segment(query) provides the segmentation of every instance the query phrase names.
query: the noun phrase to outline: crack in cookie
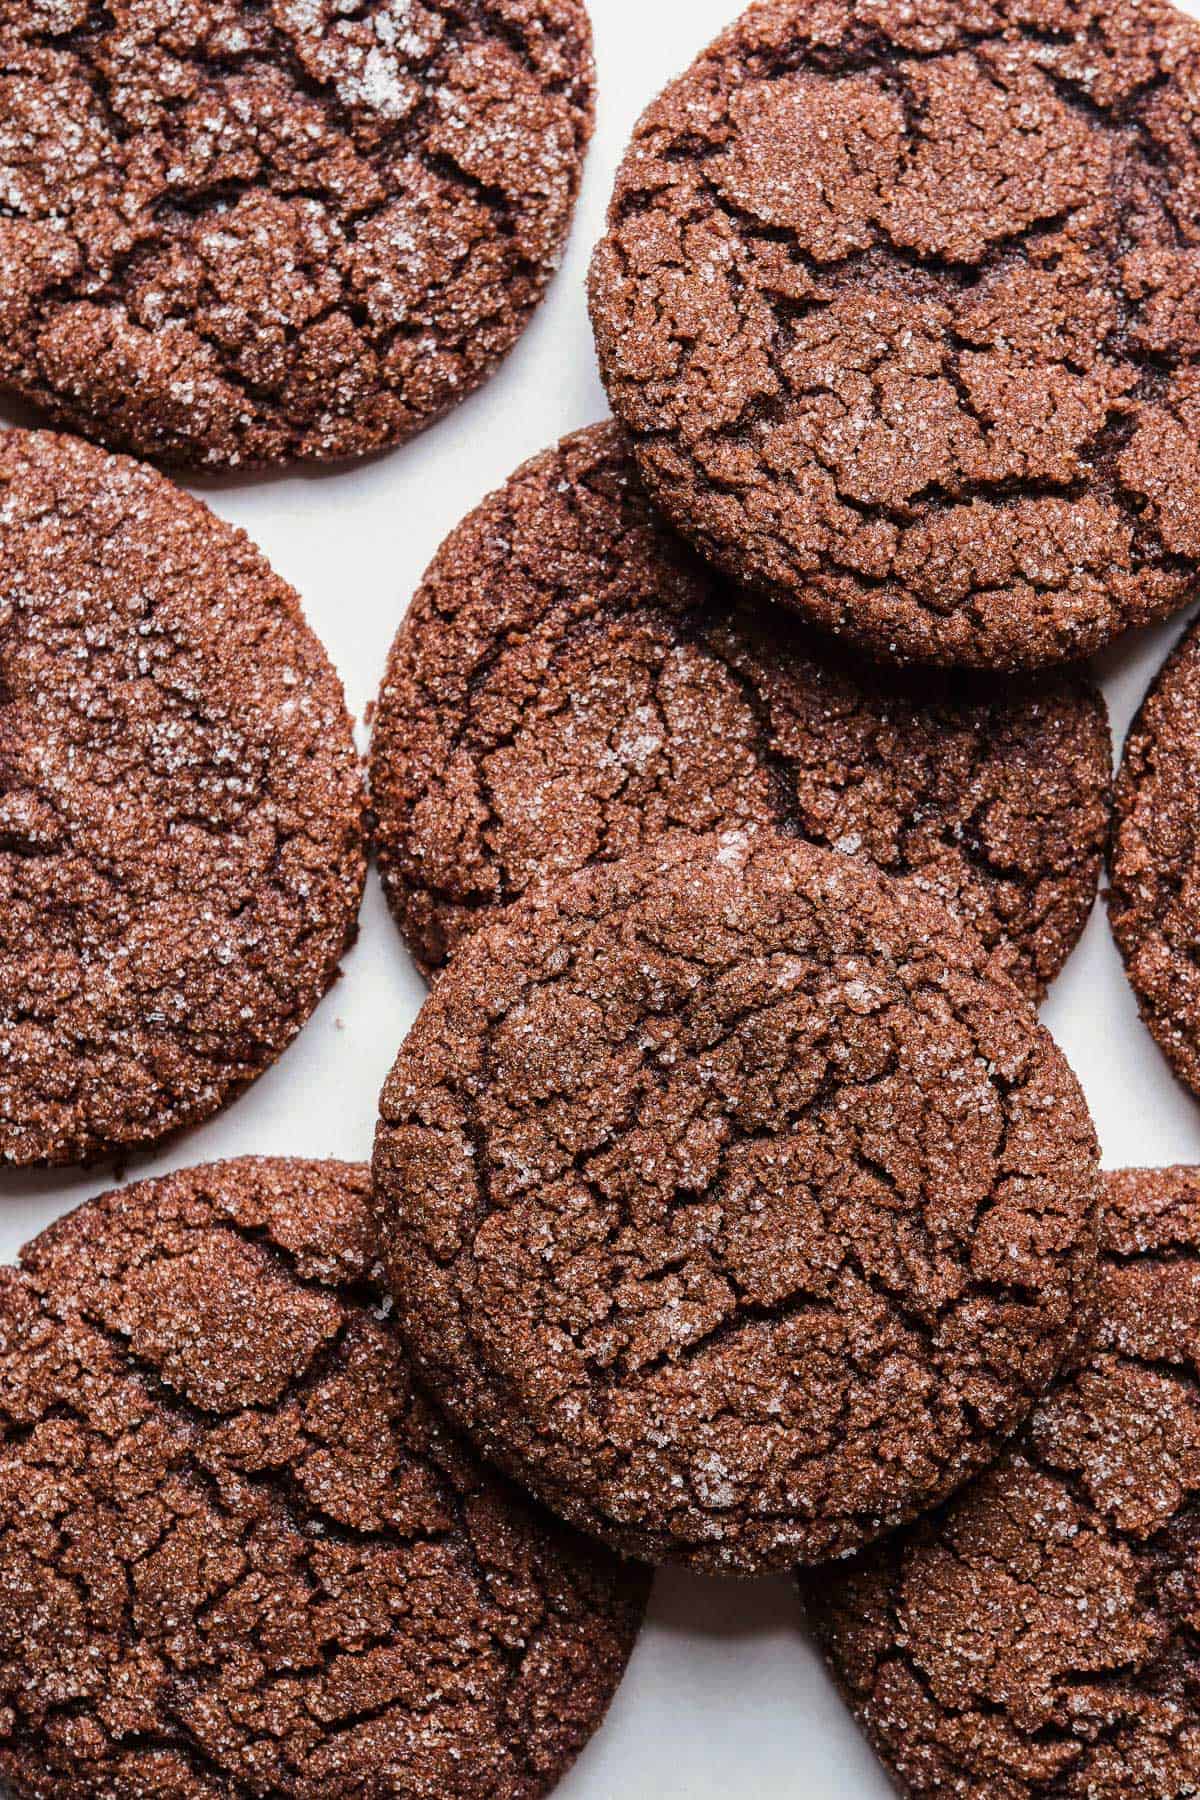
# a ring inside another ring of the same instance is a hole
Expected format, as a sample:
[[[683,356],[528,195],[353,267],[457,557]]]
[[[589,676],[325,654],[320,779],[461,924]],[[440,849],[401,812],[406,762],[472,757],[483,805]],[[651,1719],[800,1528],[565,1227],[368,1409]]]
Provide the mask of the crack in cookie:
[[[618,178],[607,235],[595,256],[590,295],[602,370],[614,410],[632,434],[645,484],[675,526],[723,569],[884,660],[1016,669],[1069,660],[1185,603],[1200,571],[1200,347],[1193,304],[1200,149],[1193,122],[1200,89],[1200,30],[1167,4],[1100,6],[1089,0],[994,0],[967,10],[936,0],[909,9],[852,0],[821,8],[764,0],[727,31],[644,115]]]
[[[590,26],[581,0],[284,0],[113,0],[103,7],[86,0],[0,0],[0,382],[65,425],[122,449],[177,464],[231,467],[361,455],[411,437],[480,384],[517,340],[558,264],[573,210],[594,109]]]
[[[1094,1262],[1095,1144],[1083,1097],[1058,1051],[980,945],[930,896],[859,861],[778,837],[672,835],[642,853],[536,890],[479,933],[439,979],[384,1089],[374,1166],[384,1248],[401,1328],[430,1389],[491,1458],[566,1517],[631,1555],[744,1574],[842,1554],[938,1501],[990,1460],[1056,1372],[1073,1339]]]
[[[528,464],[452,533],[428,573],[395,642],[377,709],[370,763],[378,858],[393,911],[424,969],[439,969],[459,942],[539,880],[630,853],[663,829],[784,830],[922,880],[1003,957],[1023,990],[1040,998],[1082,932],[1094,901],[1107,829],[1112,752],[1103,699],[1079,672],[1018,685],[935,675],[898,677],[851,660],[783,615],[747,604],[655,518],[620,429],[606,425],[576,434]]]
[[[379,1286],[365,1167],[247,1158],[173,1175],[98,1198],[43,1234],[0,1279],[0,1773],[15,1800],[141,1799],[224,1800],[267,1794],[313,1800],[370,1793],[458,1800],[536,1800],[549,1791],[602,1718],[635,1642],[649,1578],[542,1516],[453,1437],[415,1387]]]

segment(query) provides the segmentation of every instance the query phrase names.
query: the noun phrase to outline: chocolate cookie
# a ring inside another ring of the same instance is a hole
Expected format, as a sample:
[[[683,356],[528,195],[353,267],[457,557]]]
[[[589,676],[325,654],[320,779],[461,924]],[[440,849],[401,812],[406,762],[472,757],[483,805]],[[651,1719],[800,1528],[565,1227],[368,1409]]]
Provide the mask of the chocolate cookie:
[[[1080,1367],[1057,1385],[1000,1463],[943,1512],[839,1571],[825,1571],[805,1584],[812,1618],[853,1706],[906,1797],[927,1800],[1182,1800],[1200,1785],[1200,1670],[1195,1631],[1198,1534],[1200,1530],[1200,1388],[1197,1381],[1197,1322],[1200,1318],[1200,1171],[1175,1169],[1106,1175],[1097,1329]]]
[[[0,0],[0,171],[0,382],[62,422],[118,448],[184,465],[237,466],[356,456],[407,439],[477,387],[518,338],[557,264],[570,222],[593,116],[591,34],[583,0],[116,0]]]
[[[647,503],[623,436],[612,426],[579,433],[524,467],[453,534],[436,559],[396,640],[381,697],[370,764],[380,865],[393,910],[424,968],[439,968],[458,942],[537,879],[626,854],[663,829],[778,828],[920,877],[1007,958],[1021,987],[1039,997],[1081,934],[1094,901],[1107,828],[1111,748],[1104,701],[1078,673],[1016,688],[937,676],[895,678],[844,659],[780,613],[747,606],[661,525]]]
[[[363,787],[340,682],[288,589],[244,536],[150,469],[51,434],[1,433],[0,451],[0,1161],[65,1163],[150,1144],[213,1113],[280,1056],[335,978],[340,958],[353,938],[365,870]]]
[[[1200,894],[1195,875],[1200,848],[1200,789],[1196,780],[1200,747],[1200,626],[1194,626],[1184,637],[1153,683],[1127,739],[1117,786],[1110,864],[1109,917],[1144,1019],[1180,1078],[1200,1093],[1200,971],[1195,954],[1200,931]]]
[[[365,1167],[250,1158],[188,1171],[101,1197],[53,1227],[25,1250],[22,1272],[0,1270],[0,1775],[15,1800],[224,1800],[267,1794],[307,1800],[531,1800],[547,1792],[603,1717],[637,1635],[649,1579],[542,1516],[453,1439],[417,1391],[376,1282]]]
[[[677,527],[724,568],[885,659],[996,668],[1035,667],[1080,656],[1189,599],[1200,570],[1200,133],[1200,28],[1160,0],[921,0],[914,6],[879,0],[768,0],[748,10],[644,115],[620,175],[592,279],[592,308],[604,378],[616,413],[633,432],[646,485]]]
[[[475,938],[437,983],[385,1087],[374,1164],[384,1249],[403,1331],[430,1389],[491,1457],[561,1513],[629,1554],[745,1574],[843,1553],[945,1496],[993,1456],[1061,1364],[1094,1263],[1095,1144],[1084,1101],[1060,1053],[976,940],[915,885],[798,841],[670,835],[638,855],[533,892]]]

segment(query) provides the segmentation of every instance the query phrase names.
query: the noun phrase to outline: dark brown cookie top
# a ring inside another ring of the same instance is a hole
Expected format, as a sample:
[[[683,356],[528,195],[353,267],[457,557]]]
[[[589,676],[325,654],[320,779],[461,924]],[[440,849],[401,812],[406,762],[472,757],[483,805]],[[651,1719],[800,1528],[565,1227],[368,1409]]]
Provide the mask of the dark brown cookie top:
[[[779,612],[746,605],[652,514],[622,433],[608,425],[579,433],[529,463],[455,531],[436,558],[396,640],[380,699],[370,763],[380,865],[393,910],[424,968],[439,968],[458,942],[538,879],[630,853],[662,829],[780,828],[923,880],[1009,960],[1015,980],[1033,997],[1042,994],[1082,932],[1095,898],[1107,825],[1112,746],[1102,696],[1077,672],[1018,687],[935,675],[895,677],[847,660]]]
[[[1200,626],[1191,627],[1153,682],[1127,738],[1117,784],[1110,863],[1109,911],[1112,927],[1145,1021],[1180,1078],[1200,1093],[1200,968],[1195,953],[1200,931],[1200,891],[1196,877],[1200,840]]]
[[[237,466],[354,456],[409,438],[476,387],[514,343],[543,292],[565,242],[593,117],[591,33],[583,0],[113,0],[0,0],[0,171],[0,382],[66,424],[117,448],[183,465]]]
[[[679,529],[726,569],[884,659],[1013,668],[1067,661],[1186,601],[1200,572],[1200,224],[1200,28],[1160,0],[926,0],[903,6],[884,0],[769,0],[748,10],[644,115],[622,169],[593,273],[592,304],[603,374],[616,413],[633,432],[646,485]]]
[[[1200,1784],[1200,1717],[1196,1639],[1200,1469],[1200,1170],[1177,1168],[1106,1175],[1097,1326],[1088,1354],[1051,1392],[1005,1457],[946,1510],[839,1571],[825,1571],[806,1582],[811,1615],[852,1704],[905,1795],[917,1800],[1185,1800]]]
[[[151,1143],[214,1112],[279,1056],[330,985],[354,932],[365,870],[363,786],[340,682],[287,587],[245,537],[151,469],[51,434],[4,433],[0,450],[0,1163],[74,1162]]]
[[[860,862],[790,840],[671,836],[636,856],[530,893],[454,959],[427,1002],[385,1088],[374,1163],[382,1239],[402,1330],[432,1391],[491,1457],[561,1513],[632,1555],[745,1574],[845,1552],[949,1493],[995,1453],[1061,1364],[1094,1263],[1095,1141],[1084,1101],[1065,1062],[1010,983],[991,974],[986,953],[931,897]]]
[[[416,1390],[377,1282],[365,1167],[250,1158],[196,1169],[106,1195],[57,1224],[25,1250],[22,1271],[0,1270],[0,1776],[17,1800],[227,1800],[253,1795],[439,1800],[533,1800],[549,1790],[603,1716],[638,1632],[649,1580],[536,1512],[452,1437]]]

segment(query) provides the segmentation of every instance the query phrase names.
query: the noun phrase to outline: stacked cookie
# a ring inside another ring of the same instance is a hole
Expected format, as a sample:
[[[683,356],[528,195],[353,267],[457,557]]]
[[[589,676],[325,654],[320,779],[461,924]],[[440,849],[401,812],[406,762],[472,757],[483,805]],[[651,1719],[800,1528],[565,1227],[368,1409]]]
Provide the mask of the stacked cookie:
[[[616,415],[531,460],[447,539],[397,635],[377,707],[366,792],[339,680],[291,593],[246,540],[152,469],[74,438],[12,430],[0,443],[0,1156],[11,1165],[73,1164],[145,1149],[213,1115],[282,1054],[330,986],[355,932],[370,830],[392,912],[432,990],[384,1088],[372,1166],[261,1158],[199,1167],[103,1195],[41,1235],[0,1283],[0,1778],[30,1800],[396,1795],[537,1800],[601,1721],[633,1647],[656,1562],[736,1577],[797,1568],[819,1639],[886,1764],[909,1796],[1177,1798],[1200,1789],[1195,1637],[1200,1175],[1188,1170],[1103,1176],[1085,1097],[1034,1010],[1085,930],[1110,840],[1113,927],[1149,1023],[1181,1077],[1199,1089],[1200,649],[1186,636],[1146,699],[1112,799],[1108,715],[1079,658],[1187,602],[1200,572],[1198,238],[1200,30],[1163,2],[759,0],[645,114],[620,173],[590,289],[602,373]],[[53,418],[108,445],[191,467],[342,457],[399,442],[476,384],[511,344],[546,284],[569,222],[592,113],[591,43],[579,0],[35,3],[0,16],[11,199],[0,225],[0,377]]]

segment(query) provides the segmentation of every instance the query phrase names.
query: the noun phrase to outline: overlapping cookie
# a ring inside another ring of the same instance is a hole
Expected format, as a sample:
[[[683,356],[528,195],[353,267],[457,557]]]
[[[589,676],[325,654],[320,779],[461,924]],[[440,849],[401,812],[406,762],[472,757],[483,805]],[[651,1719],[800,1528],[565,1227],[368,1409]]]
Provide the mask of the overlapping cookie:
[[[363,1166],[246,1158],[186,1171],[94,1199],[27,1246],[20,1270],[0,1270],[0,1777],[14,1800],[199,1800],[268,1794],[296,1800],[345,1800],[366,1794],[420,1800],[540,1800],[601,1721],[631,1651],[645,1604],[649,1576],[557,1525],[481,1465],[414,1388],[410,1364],[385,1318]]]
[[[602,425],[573,435],[523,467],[452,534],[437,556],[396,639],[379,701],[370,762],[378,857],[392,907],[420,964],[435,971],[464,938],[539,880],[628,854],[666,830],[782,830],[911,876],[946,901],[1000,955],[1027,994],[1040,997],[1082,932],[1094,901],[1107,825],[1112,753],[1103,699],[1079,672],[1017,683],[874,670],[751,600],[703,565],[652,511],[621,431]]]
[[[905,1796],[923,1800],[1183,1800],[1200,1778],[1200,1739],[1195,1676],[1196,1551],[1200,1484],[1200,1391],[1197,1386],[1197,1321],[1200,1316],[1200,1172],[1176,1168],[1104,1176],[1100,1277],[1089,1345],[1000,1462],[951,1506],[845,1568],[806,1580],[810,1613],[853,1706]]]
[[[679,530],[726,570],[882,660],[1026,669],[1078,657],[1187,602],[1200,575],[1200,336],[1196,305],[1200,27],[1162,0],[924,0],[912,7],[881,0],[760,0],[645,112],[621,169],[592,278],[592,312],[604,378],[615,413],[631,432],[648,491]]]
[[[1095,1140],[1083,1097],[1060,1052],[975,938],[915,884],[795,840],[674,835],[630,857],[535,891],[471,940],[436,984],[384,1088],[374,1166],[382,1245],[403,1333],[429,1390],[488,1456],[561,1514],[630,1555],[745,1575],[843,1554],[935,1504],[989,1463],[1050,1381],[1073,1343],[1094,1272]]]

